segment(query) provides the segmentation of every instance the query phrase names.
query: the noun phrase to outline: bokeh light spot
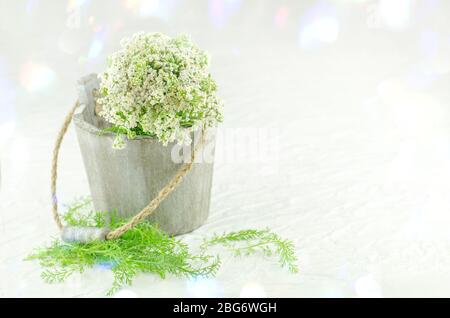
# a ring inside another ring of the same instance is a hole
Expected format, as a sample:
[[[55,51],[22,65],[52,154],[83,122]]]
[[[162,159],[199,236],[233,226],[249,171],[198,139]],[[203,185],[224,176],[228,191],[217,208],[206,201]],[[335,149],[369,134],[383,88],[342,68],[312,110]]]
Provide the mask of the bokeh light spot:
[[[411,19],[412,13],[412,5],[411,0],[379,0],[379,14],[385,25],[387,27],[394,30],[400,30],[406,28],[409,24]]]
[[[202,278],[203,277],[199,277],[192,279],[188,280],[186,288],[187,297],[223,297],[223,288],[220,282],[214,279]]]
[[[264,287],[260,284],[255,282],[250,282],[245,284],[242,288],[240,292],[240,297],[243,298],[262,298],[267,297]]]
[[[358,297],[367,298],[375,298],[382,297],[382,293],[381,288],[377,281],[374,279],[373,275],[367,275],[361,277],[357,279],[354,286],[355,290],[356,293]]]
[[[282,7],[279,7],[275,15],[274,22],[277,27],[281,28],[285,26],[287,22],[287,20],[289,16],[289,11],[288,7],[284,6],[280,6]]]
[[[88,55],[88,59],[93,59],[99,56],[101,52],[103,49],[103,41],[102,41],[99,39],[94,39],[92,43],[91,44]]]
[[[339,31],[339,23],[335,8],[328,4],[320,2],[309,9],[301,19],[299,35],[299,44],[302,49],[313,49],[322,47],[322,46],[330,44],[334,42],[338,39]]]
[[[213,25],[218,28],[222,28],[225,27],[230,18],[238,11],[241,5],[241,0],[209,0],[208,7],[208,11],[210,20]]]
[[[55,79],[55,72],[46,65],[32,62],[26,62],[20,69],[19,80],[21,85],[30,92],[37,92],[42,90],[49,86]]]
[[[69,0],[67,4],[67,11],[72,11],[76,9],[81,7],[86,4],[89,3],[90,0]]]

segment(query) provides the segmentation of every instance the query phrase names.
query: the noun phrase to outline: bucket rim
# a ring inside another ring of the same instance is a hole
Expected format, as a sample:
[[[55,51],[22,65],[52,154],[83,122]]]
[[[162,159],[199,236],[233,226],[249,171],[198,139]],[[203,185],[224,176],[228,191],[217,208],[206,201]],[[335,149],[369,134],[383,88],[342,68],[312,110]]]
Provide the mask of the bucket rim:
[[[80,129],[98,137],[111,137],[115,138],[116,134],[112,132],[105,132],[100,129],[93,124],[85,120],[83,113],[86,111],[86,105],[82,104],[80,108],[73,116],[73,121],[76,127]],[[161,142],[154,137],[138,135],[132,139],[126,138],[126,142],[140,141],[144,140],[150,142],[162,144]],[[209,135],[213,129],[210,127],[205,131]],[[201,130],[201,127],[191,132],[192,136],[197,131]],[[176,144],[178,143],[175,141],[167,143],[167,145]]]
[[[93,124],[85,120],[83,114],[86,110],[86,105],[82,105],[82,109],[73,115],[73,121],[76,127],[96,136],[101,137],[105,137],[109,136],[111,137],[115,137],[115,134],[111,132],[107,132],[103,131],[97,127]],[[146,140],[150,141],[159,142],[155,137],[149,136],[144,136],[137,136],[132,139],[125,138],[127,142],[131,142],[135,140]]]

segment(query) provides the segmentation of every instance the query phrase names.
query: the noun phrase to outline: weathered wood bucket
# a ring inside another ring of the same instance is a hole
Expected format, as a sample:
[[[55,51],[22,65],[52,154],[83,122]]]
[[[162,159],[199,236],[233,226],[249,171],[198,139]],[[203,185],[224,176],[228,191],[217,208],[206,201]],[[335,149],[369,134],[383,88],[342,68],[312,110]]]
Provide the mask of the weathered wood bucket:
[[[138,137],[132,140],[126,140],[126,147],[122,149],[113,149],[112,145],[115,135],[101,132],[108,124],[95,113],[95,97],[99,84],[96,73],[82,78],[79,82],[79,101],[84,106],[73,118],[95,209],[116,214],[121,217],[131,217],[135,215],[151,201],[173,176],[184,162],[178,160],[174,160],[173,153],[177,154],[180,147],[173,143],[169,143],[166,147],[152,137]],[[209,160],[196,160],[192,169],[178,186],[158,207],[148,218],[152,222],[157,223],[161,229],[172,235],[183,234],[194,230],[202,225],[206,220],[209,213],[211,189],[213,172],[214,136],[208,131],[207,136],[207,142],[202,150],[207,151]],[[194,150],[193,143],[189,150]]]

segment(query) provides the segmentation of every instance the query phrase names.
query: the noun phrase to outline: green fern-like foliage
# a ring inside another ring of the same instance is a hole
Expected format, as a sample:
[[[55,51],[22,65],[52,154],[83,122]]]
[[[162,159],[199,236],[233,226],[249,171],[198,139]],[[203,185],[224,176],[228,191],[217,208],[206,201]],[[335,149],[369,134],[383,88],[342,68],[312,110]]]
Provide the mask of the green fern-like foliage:
[[[164,279],[167,275],[173,275],[177,277],[206,277],[215,275],[220,266],[220,256],[208,254],[208,247],[215,245],[222,245],[232,250],[236,255],[240,255],[261,252],[267,256],[277,254],[281,265],[293,272],[297,272],[296,259],[292,242],[282,239],[277,235],[268,230],[245,230],[215,235],[211,239],[205,240],[198,253],[192,253],[187,245],[179,239],[170,236],[148,222],[142,222],[119,238],[113,240],[97,241],[86,243],[66,243],[56,238],[48,247],[36,249],[26,260],[37,260],[44,269],[41,275],[44,280],[49,283],[63,282],[67,277],[77,272],[82,273],[86,270],[96,265],[102,265],[110,268],[113,274],[113,283],[106,295],[112,295],[124,285],[131,285],[134,277],[139,273],[153,273]],[[66,224],[73,226],[91,226],[102,227],[108,224],[109,228],[113,229],[123,225],[127,221],[108,217],[107,213],[94,211],[89,198],[82,198],[70,205],[63,217]]]
[[[254,254],[260,252],[267,256],[278,255],[280,265],[285,268],[294,273],[298,272],[297,261],[294,250],[294,246],[292,242],[288,240],[284,240],[268,229],[260,230],[249,229],[247,230],[243,230],[221,234],[221,235],[216,234],[210,239],[205,239],[201,247],[203,251],[209,247],[215,245],[220,245],[224,246],[234,253],[237,256]]]

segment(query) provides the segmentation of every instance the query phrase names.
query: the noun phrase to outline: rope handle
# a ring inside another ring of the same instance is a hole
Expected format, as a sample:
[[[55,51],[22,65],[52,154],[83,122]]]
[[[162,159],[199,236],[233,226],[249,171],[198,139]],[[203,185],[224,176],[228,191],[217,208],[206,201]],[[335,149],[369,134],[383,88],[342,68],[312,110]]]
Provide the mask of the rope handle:
[[[205,141],[204,135],[205,135],[203,130],[201,140],[194,149],[190,162],[184,163],[169,182],[161,189],[156,197],[152,199],[146,207],[145,207],[125,224],[106,234],[106,239],[110,240],[118,238],[144,220],[147,216],[151,215],[163,200],[180,184],[183,179],[192,168],[196,155],[203,145]],[[61,232],[64,228],[58,212],[58,203],[56,194],[57,172],[59,153],[63,138],[66,133],[71,122],[76,109],[80,106],[80,102],[77,100],[65,118],[63,123],[57,136],[53,151],[51,170],[51,187],[52,209],[53,218]]]

